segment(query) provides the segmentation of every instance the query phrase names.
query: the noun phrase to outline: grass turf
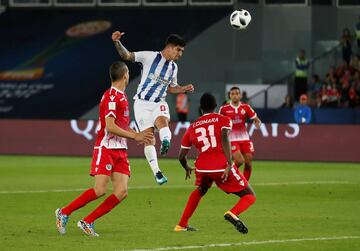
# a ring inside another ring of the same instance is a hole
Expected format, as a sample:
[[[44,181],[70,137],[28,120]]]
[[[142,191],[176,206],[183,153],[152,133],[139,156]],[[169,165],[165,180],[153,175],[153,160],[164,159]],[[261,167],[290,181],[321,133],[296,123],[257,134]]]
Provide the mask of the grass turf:
[[[1,200],[0,250],[119,250],[148,249],[165,247],[198,246],[223,243],[227,244],[257,241],[327,237],[360,236],[360,164],[289,162],[254,162],[254,170],[251,182],[257,194],[257,203],[241,216],[249,229],[247,236],[236,232],[233,226],[223,220],[223,213],[237,201],[237,197],[225,194],[214,186],[202,200],[190,223],[201,231],[176,233],[172,230],[179,219],[189,194],[193,189],[194,176],[191,181],[184,181],[184,172],[176,160],[168,159],[160,159],[161,167],[169,179],[169,183],[161,187],[156,184],[145,159],[131,159],[132,175],[130,182],[129,197],[111,212],[96,222],[96,231],[100,234],[100,238],[92,238],[84,235],[76,226],[76,222],[97,206],[105,197],[100,199],[73,213],[67,227],[67,235],[61,236],[57,233],[54,221],[54,209],[65,205],[82,192],[65,190],[83,189],[92,186],[93,179],[88,175],[90,158],[72,157],[0,156],[0,196]],[[321,240],[275,243],[268,243],[249,245],[214,247],[211,250],[287,250],[347,250],[351,251],[360,250],[360,239],[344,239],[340,240]],[[206,247],[191,250],[199,250],[210,249]]]

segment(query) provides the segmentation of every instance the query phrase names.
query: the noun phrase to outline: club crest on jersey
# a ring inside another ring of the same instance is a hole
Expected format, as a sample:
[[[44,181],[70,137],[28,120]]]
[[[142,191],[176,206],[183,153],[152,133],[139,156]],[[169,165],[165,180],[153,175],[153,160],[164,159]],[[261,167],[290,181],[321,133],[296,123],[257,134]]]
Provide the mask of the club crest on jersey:
[[[232,150],[236,150],[236,146],[232,146],[231,148]]]
[[[243,116],[246,112],[243,108],[240,113],[241,113]]]
[[[112,165],[111,164],[107,164],[106,166],[106,170],[111,171],[112,169]]]

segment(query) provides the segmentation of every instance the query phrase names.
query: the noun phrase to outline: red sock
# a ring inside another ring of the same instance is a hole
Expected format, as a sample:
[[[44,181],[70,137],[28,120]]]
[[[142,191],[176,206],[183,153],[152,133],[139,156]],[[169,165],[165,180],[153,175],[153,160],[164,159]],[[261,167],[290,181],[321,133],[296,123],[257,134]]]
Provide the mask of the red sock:
[[[87,216],[84,219],[85,222],[90,224],[92,223],[98,218],[104,215],[113,209],[116,205],[120,203],[120,200],[113,194],[110,195],[110,196],[106,198],[102,204],[101,204],[93,211]]]
[[[97,197],[94,189],[92,188],[85,191],[78,197],[68,205],[65,207],[61,209],[62,213],[69,216],[72,212],[84,206],[88,203],[96,199],[97,199]]]
[[[196,188],[190,195],[187,203],[180,221],[179,224],[180,226],[184,227],[188,226],[188,222],[190,218],[196,209],[198,204],[200,201],[202,197],[202,196],[201,192],[197,189]]]
[[[244,168],[244,172],[243,170],[244,177],[245,177],[248,182],[249,180],[251,175],[252,169],[253,168],[245,163]]]
[[[238,215],[245,211],[247,209],[256,201],[256,197],[254,195],[250,194],[243,196],[235,206],[230,210],[233,214]]]

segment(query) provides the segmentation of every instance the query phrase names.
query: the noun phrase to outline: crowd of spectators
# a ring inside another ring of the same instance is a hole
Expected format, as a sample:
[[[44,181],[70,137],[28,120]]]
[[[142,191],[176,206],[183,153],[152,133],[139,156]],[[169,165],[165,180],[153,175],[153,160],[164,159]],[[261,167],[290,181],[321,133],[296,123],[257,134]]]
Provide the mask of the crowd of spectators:
[[[352,55],[348,64],[345,60],[339,67],[331,67],[322,80],[318,75],[314,74],[308,86],[309,105],[314,108],[329,107],[340,107],[349,108],[360,107],[360,55]]]
[[[350,29],[345,28],[340,39],[340,44],[342,56],[342,63],[339,65],[330,67],[325,76],[313,75],[309,78],[307,75],[307,70],[309,65],[304,56],[305,55],[304,50],[300,51],[300,55],[295,61],[296,70],[295,73],[295,90],[294,94],[295,100],[293,101],[291,96],[287,96],[282,107],[292,108],[293,104],[299,102],[299,98],[301,94],[306,94],[308,98],[308,105],[313,108],[329,107],[334,108],[338,107],[345,108],[351,108],[360,107],[360,16],[359,18],[359,23],[356,25],[355,34],[351,33]],[[304,87],[303,81],[306,83]]]

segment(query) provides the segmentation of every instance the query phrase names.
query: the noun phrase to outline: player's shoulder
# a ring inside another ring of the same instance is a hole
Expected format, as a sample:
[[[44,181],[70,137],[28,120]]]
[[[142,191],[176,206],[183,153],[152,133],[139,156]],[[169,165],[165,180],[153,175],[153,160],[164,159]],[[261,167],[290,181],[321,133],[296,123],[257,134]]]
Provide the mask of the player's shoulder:
[[[156,56],[161,52],[157,51],[153,51],[147,50],[149,51],[142,51],[134,52],[140,54],[144,57],[154,57]]]
[[[225,109],[231,108],[231,105],[228,103],[223,104],[220,108],[220,110]]]
[[[241,108],[251,108],[250,104],[241,102],[240,105]]]
[[[226,113],[229,111],[233,110],[233,109],[230,104],[226,103],[227,104],[223,104],[219,109],[219,113],[221,114]]]
[[[111,101],[121,101],[119,102],[127,101],[127,97],[126,93],[114,87],[111,87],[106,93],[106,94]]]

